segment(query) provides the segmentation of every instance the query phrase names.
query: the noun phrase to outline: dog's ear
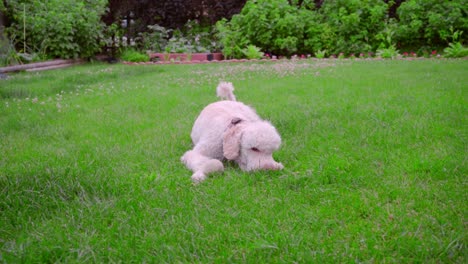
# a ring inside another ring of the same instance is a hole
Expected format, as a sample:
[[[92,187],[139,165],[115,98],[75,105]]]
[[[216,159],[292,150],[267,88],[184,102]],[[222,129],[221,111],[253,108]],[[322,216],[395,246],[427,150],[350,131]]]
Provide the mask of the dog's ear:
[[[223,156],[229,160],[234,160],[239,156],[240,152],[240,141],[242,136],[242,132],[244,127],[242,124],[237,124],[241,121],[236,122],[237,120],[233,122],[232,122],[230,127],[224,132],[223,137]]]

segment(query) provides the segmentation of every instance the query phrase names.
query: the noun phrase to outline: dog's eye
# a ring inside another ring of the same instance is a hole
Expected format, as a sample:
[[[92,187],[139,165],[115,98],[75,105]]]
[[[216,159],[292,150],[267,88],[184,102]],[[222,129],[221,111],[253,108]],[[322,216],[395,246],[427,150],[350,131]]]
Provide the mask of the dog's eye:
[[[258,148],[254,147],[250,149],[255,152],[259,152],[260,150]]]

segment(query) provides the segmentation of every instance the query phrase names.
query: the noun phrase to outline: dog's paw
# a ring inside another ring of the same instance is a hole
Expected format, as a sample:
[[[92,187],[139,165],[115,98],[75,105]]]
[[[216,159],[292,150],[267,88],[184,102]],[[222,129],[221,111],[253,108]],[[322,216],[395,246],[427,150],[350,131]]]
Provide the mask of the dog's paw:
[[[205,180],[206,179],[206,175],[202,172],[198,171],[194,173],[191,177],[193,183],[196,184],[197,184]]]
[[[276,170],[282,170],[284,167],[285,166],[281,163],[277,163]]]
[[[224,169],[222,162],[216,159],[212,159],[208,161],[203,165],[203,171],[206,175],[207,174],[214,172],[223,171]]]
[[[281,164],[282,163],[275,162],[266,164],[262,167],[262,169],[269,170],[281,170],[285,167]]]

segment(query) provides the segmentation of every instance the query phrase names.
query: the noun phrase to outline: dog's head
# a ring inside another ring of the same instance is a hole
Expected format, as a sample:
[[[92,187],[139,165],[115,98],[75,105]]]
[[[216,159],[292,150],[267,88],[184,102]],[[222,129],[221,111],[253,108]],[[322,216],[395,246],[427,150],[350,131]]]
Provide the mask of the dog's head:
[[[223,153],[226,158],[230,160],[235,160],[244,171],[259,170],[278,170],[283,168],[282,164],[275,161],[272,156],[272,153],[281,147],[281,137],[274,127],[268,121],[249,122],[236,118],[231,121],[231,123],[223,136]]]

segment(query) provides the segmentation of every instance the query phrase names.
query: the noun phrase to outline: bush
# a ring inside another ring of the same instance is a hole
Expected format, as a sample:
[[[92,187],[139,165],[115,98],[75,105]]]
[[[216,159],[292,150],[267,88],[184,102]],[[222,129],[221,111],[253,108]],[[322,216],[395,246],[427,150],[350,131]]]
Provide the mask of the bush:
[[[148,32],[144,32],[139,34],[139,36],[136,40],[138,41],[140,47],[144,50],[150,50],[156,52],[162,52],[167,44],[170,32],[172,31],[156,24],[157,25],[147,25]]]
[[[228,56],[238,57],[242,55],[240,47],[250,44],[257,46],[266,51],[274,54],[289,55],[300,53],[313,53],[318,50],[328,49],[332,52],[344,52],[348,53],[374,50],[379,46],[375,39],[375,35],[384,28],[384,22],[388,6],[382,0],[357,0],[351,1],[347,0],[325,1],[320,10],[306,9],[307,5],[300,7],[291,4],[285,0],[252,0],[247,2],[240,14],[233,16],[230,22],[223,20],[216,25],[221,33],[220,37],[224,46],[223,52]]]
[[[406,0],[398,7],[396,17],[389,19],[389,10],[393,10],[397,5],[395,1],[372,0],[337,0],[319,1],[319,6],[317,1],[258,0],[248,0],[240,14],[233,16],[230,21],[224,20],[218,22],[217,26],[225,57],[243,57],[242,47],[254,45],[269,53],[280,55],[305,54],[315,53],[320,50],[327,50],[332,54],[351,54],[373,52],[377,50],[393,52],[399,50],[413,50],[418,47],[420,53],[429,52],[435,47],[447,46],[450,26],[455,30],[467,31],[468,19],[466,12],[468,5],[464,0],[443,1],[433,0]],[[391,31],[391,43],[385,40]],[[464,38],[461,43],[467,42]]]
[[[93,55],[101,49],[102,34],[104,26],[100,19],[104,13],[107,1],[103,0],[92,0],[88,1],[72,0],[26,1],[16,0],[8,1],[7,9],[12,20],[12,25],[7,30],[7,32],[21,52],[36,53],[46,54],[50,57],[70,58],[85,57],[89,57]],[[25,37],[23,32],[26,32]]]
[[[243,49],[242,51],[247,58],[250,59],[259,59],[263,57],[263,53],[260,48],[257,47],[253,45],[248,45],[247,48]]]
[[[335,44],[327,47],[322,47],[328,49],[332,52],[341,52],[348,53],[366,52],[374,50],[378,48],[379,42],[376,38],[377,34],[385,28],[385,22],[388,6],[383,0],[336,0],[334,1],[325,1],[319,11],[323,18],[324,28],[332,32],[326,33],[334,37],[332,43]]]
[[[141,53],[133,49],[127,49],[120,56],[123,61],[134,62],[146,62],[150,60],[149,56],[147,54]]]
[[[447,46],[446,40],[450,35],[450,28],[464,31],[468,30],[468,18],[465,11],[468,10],[468,2],[461,0],[446,1],[434,0],[406,0],[397,10],[399,20],[393,20],[391,23],[394,29],[396,41],[403,47],[440,46]]]
[[[390,46],[385,48],[379,48],[376,53],[377,56],[386,59],[394,59],[398,57],[399,53],[395,46],[393,45]]]
[[[463,31],[457,31],[453,32],[453,28],[449,28],[452,33],[452,43],[449,43],[449,47],[445,48],[444,51],[444,56],[449,58],[453,58],[464,57],[468,56],[468,48],[466,48],[458,41],[461,37],[463,35]]]
[[[221,20],[217,25],[221,41],[224,47],[223,52],[227,57],[242,57],[243,53],[241,48],[250,45],[254,45],[274,54],[279,54],[290,55],[296,53],[303,45],[303,38],[305,27],[305,20],[301,18],[301,11],[295,7],[291,6],[286,0],[260,0],[256,1],[248,1],[242,10],[241,13],[232,17],[231,21]]]
[[[243,56],[242,50],[240,47],[249,45],[249,41],[241,29],[239,23],[232,23],[232,20],[228,22],[226,19],[222,19],[216,23],[216,27],[218,32],[217,35],[220,41],[222,48],[223,55],[228,59],[233,58],[239,58]]]
[[[135,40],[139,49],[148,50],[155,52],[171,52],[180,53],[185,52],[189,53],[198,52],[214,52],[220,49],[217,42],[215,30],[216,30],[215,26],[202,26],[196,21],[188,21],[183,28],[174,30],[163,27],[159,25],[152,25],[148,26],[148,32],[141,32]]]

